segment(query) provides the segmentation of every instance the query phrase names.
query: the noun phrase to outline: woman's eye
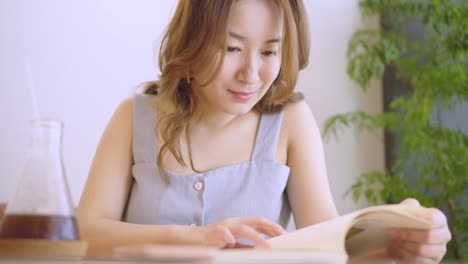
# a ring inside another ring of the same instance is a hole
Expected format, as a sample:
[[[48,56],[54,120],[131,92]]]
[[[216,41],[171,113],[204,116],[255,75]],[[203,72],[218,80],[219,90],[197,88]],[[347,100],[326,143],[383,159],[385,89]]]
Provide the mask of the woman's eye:
[[[227,51],[230,52],[238,52],[241,50],[239,48],[235,47],[227,47]]]
[[[271,51],[264,51],[266,52],[262,52],[263,55],[268,56],[277,56],[277,52]]]

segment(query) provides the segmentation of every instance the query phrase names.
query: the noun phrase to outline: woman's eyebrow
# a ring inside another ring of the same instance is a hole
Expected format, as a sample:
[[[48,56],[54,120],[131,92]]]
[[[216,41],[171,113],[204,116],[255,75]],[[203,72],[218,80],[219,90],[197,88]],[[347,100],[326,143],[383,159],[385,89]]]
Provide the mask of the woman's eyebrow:
[[[229,32],[229,36],[242,41],[245,41],[247,38],[239,34],[233,32]],[[274,38],[269,40],[268,40],[264,42],[265,44],[270,43],[279,43],[280,41],[280,39],[278,38]]]

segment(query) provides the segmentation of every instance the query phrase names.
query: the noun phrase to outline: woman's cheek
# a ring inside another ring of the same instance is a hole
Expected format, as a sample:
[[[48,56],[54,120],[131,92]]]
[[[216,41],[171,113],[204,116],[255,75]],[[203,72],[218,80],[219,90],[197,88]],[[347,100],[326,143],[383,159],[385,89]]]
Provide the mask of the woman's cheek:
[[[262,78],[268,86],[271,85],[278,75],[280,70],[280,63],[274,63],[276,64],[269,65],[263,69],[262,76],[263,74],[263,78]]]

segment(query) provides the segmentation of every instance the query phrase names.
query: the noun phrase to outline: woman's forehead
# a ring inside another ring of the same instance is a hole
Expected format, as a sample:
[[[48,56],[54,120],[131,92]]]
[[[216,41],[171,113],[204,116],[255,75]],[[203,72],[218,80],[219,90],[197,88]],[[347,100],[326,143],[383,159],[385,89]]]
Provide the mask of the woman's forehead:
[[[270,39],[275,38],[281,38],[283,26],[283,17],[282,12],[275,2],[277,2],[272,0],[238,0],[233,4],[229,18],[228,27],[228,31],[237,35],[241,35],[247,39],[255,39],[266,38]]]

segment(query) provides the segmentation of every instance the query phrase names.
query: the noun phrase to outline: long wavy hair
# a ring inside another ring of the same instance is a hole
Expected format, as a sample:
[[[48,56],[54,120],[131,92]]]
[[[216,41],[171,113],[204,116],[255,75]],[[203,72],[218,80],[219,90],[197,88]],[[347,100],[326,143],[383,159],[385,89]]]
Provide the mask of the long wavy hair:
[[[183,166],[187,165],[183,158],[179,139],[187,125],[194,107],[194,101],[191,87],[193,83],[189,77],[201,72],[208,73],[209,78],[203,83],[196,83],[200,86],[208,85],[216,78],[224,59],[223,54],[218,60],[220,47],[225,47],[228,36],[227,27],[230,10],[236,0],[179,0],[175,13],[166,30],[159,51],[159,65],[161,73],[158,81],[149,82],[145,84],[144,93],[156,95],[151,103],[158,113],[160,131],[163,142],[157,156],[157,164],[162,171],[163,165],[163,156],[167,151],[171,152],[177,161]],[[253,108],[263,113],[280,112],[286,104],[303,100],[303,94],[294,91],[297,81],[299,71],[307,66],[309,57],[309,31],[306,11],[302,0],[274,0],[273,2],[282,10],[283,18],[283,32],[281,68],[277,77],[262,99]]]

